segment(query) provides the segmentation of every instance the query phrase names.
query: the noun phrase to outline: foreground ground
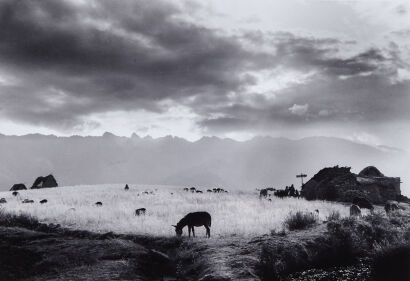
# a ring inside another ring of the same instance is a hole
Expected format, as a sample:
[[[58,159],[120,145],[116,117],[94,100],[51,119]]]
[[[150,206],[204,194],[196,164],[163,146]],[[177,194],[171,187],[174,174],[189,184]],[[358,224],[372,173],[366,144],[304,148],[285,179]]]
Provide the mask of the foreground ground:
[[[285,280],[300,281],[329,280],[350,280],[363,281],[370,280],[376,249],[374,245],[379,244],[379,248],[408,245],[409,237],[409,216],[401,214],[392,218],[384,218],[378,214],[357,220],[349,219],[338,219],[324,223],[319,223],[304,230],[288,231],[250,238],[238,237],[215,239],[159,237],[107,233],[102,234],[84,231],[66,229],[56,225],[46,225],[29,216],[18,216],[2,213],[0,217],[0,280],[144,280],[200,280],[204,281],[221,280]],[[406,251],[407,258],[405,264],[410,262],[410,252]],[[407,279],[376,279],[398,281]],[[408,271],[409,267],[399,267]],[[357,233],[360,228],[364,233]]]

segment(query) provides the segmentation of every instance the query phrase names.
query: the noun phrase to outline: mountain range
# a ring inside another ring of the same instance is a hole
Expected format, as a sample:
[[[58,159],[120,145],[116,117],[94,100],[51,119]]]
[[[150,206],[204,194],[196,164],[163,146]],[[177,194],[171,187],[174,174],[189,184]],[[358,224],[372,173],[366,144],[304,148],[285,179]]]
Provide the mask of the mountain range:
[[[401,191],[405,194],[410,194],[410,188],[405,185],[410,179],[405,172],[410,163],[408,153],[400,149],[383,146],[373,146],[357,143],[344,139],[328,137],[312,137],[296,140],[268,137],[256,137],[247,141],[238,141],[213,137],[204,137],[194,143],[178,137],[168,136],[154,139],[149,136],[142,138],[135,134],[130,137],[119,137],[108,132],[101,136],[83,136],[60,137],[49,135],[32,134],[21,136],[12,136],[0,135],[0,190],[8,190],[12,184],[22,182],[30,187],[36,176],[53,174],[60,185],[115,183],[164,184],[169,185],[198,186],[203,188],[220,186],[227,189],[244,188],[257,188],[269,186],[280,188],[292,184],[300,188],[300,179],[295,178],[298,173],[308,174],[307,180],[324,167],[339,165],[352,167],[352,171],[357,173],[366,166],[373,165],[380,169],[386,176],[400,176],[403,182]]]

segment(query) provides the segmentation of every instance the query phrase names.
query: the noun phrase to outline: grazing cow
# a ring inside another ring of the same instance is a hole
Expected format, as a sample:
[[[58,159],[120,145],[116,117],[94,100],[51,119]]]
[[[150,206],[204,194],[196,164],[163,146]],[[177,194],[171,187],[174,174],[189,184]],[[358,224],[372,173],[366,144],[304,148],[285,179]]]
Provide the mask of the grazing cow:
[[[44,204],[48,202],[48,200],[46,199],[44,199],[39,202],[42,204]]]
[[[208,193],[212,193],[213,191],[210,189],[207,190]]]
[[[194,193],[196,189],[195,187],[191,187],[190,190],[193,194]]]
[[[140,209],[136,209],[135,212],[135,216],[145,215],[146,211],[146,208],[138,208]]]
[[[266,198],[268,194],[268,190],[267,189],[264,189],[260,190],[260,192],[259,197],[262,198],[262,197]]]
[[[374,208],[371,202],[365,198],[360,197],[356,197],[352,200],[352,204],[359,206],[361,208],[365,208],[371,210],[375,209]]]
[[[211,215],[207,212],[194,212],[188,214],[177,223],[177,225],[172,225],[175,227],[176,235],[181,237],[182,233],[182,229],[186,226],[188,226],[189,238],[191,234],[191,229],[194,237],[195,237],[194,227],[198,227],[203,226],[206,228],[206,235],[209,239],[210,235],[211,219]]]
[[[15,191],[11,194],[14,196],[18,196],[19,194],[19,192]]]
[[[189,188],[183,188],[184,191],[188,192],[189,190]]]
[[[361,216],[361,210],[359,206],[354,204],[353,203],[350,207],[350,216],[352,217]]]
[[[204,193],[200,190],[196,190],[196,193]]]
[[[391,211],[392,212],[399,210],[399,207],[397,203],[395,202],[387,202],[384,207],[385,210],[388,215]]]
[[[34,203],[34,200],[26,199],[25,199],[21,202],[24,203]]]
[[[5,198],[1,198],[0,200],[0,204],[3,203],[7,203],[7,200]]]
[[[127,183],[124,188],[124,190],[127,190],[125,191],[129,190],[129,187]]]
[[[103,205],[102,202],[99,201],[94,204],[98,207],[101,207]]]
[[[147,191],[145,191],[141,194],[147,194],[148,196],[149,192]]]

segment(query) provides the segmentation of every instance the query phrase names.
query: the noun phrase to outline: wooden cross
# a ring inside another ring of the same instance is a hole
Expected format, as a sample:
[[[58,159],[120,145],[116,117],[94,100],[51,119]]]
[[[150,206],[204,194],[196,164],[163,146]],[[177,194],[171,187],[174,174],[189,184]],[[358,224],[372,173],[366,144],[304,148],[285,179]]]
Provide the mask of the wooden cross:
[[[302,187],[304,183],[303,182],[303,178],[307,177],[307,175],[302,173],[298,175],[296,175],[297,178],[301,178],[301,182],[302,186],[301,184]]]

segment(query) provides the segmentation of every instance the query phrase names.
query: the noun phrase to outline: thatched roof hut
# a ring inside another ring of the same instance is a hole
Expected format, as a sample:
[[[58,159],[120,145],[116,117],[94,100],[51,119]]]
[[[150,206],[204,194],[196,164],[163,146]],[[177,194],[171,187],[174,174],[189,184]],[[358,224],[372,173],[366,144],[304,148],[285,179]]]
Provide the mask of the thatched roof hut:
[[[44,177],[41,176],[36,179],[33,184],[31,188],[31,189],[46,188],[57,187],[58,185],[56,180],[52,174],[49,175]]]
[[[10,191],[25,190],[27,189],[25,185],[26,184],[20,183],[19,184],[15,184],[11,187]]]

